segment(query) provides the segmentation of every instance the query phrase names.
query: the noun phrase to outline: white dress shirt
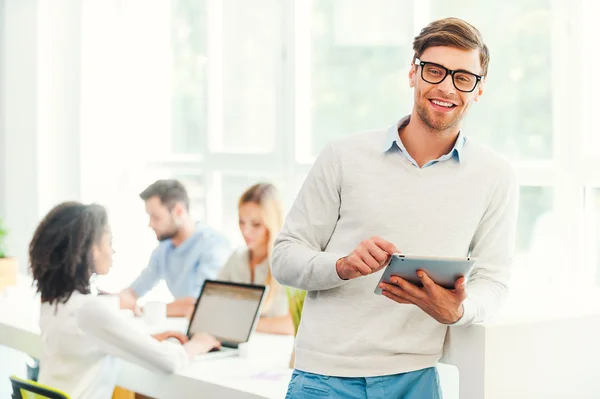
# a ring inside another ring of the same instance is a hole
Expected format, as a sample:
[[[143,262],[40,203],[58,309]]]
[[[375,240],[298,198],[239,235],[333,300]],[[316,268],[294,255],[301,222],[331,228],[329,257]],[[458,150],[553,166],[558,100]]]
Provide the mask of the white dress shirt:
[[[75,292],[65,304],[41,304],[40,325],[42,336],[42,352],[40,360],[40,369],[39,382],[62,391],[70,395],[72,399],[111,399],[118,373],[115,356],[133,362],[150,369],[171,373],[184,367],[190,361],[183,346],[164,341],[159,343],[146,332],[133,320],[126,317],[118,308],[118,303],[114,297],[86,295]]]

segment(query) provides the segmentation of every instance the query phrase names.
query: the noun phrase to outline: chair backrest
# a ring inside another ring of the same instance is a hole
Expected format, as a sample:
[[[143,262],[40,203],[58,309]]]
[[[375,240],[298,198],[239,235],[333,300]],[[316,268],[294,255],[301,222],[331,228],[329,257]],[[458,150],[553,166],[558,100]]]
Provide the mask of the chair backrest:
[[[26,380],[13,376],[10,379],[13,390],[12,398],[15,399],[71,399],[66,393],[30,380]]]

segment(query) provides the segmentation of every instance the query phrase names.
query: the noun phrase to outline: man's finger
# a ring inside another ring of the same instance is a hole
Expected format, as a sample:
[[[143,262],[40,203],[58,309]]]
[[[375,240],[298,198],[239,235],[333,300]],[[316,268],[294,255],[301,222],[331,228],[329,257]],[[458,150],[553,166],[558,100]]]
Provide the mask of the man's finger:
[[[465,294],[466,286],[466,281],[465,277],[461,277],[455,281],[455,288],[454,290],[457,294],[461,295]]]
[[[390,255],[394,254],[395,253],[400,253],[400,250],[397,249],[395,245],[388,241],[380,237],[375,236],[371,239],[377,246]]]
[[[362,261],[361,257],[357,253],[357,257],[352,257],[347,259],[348,265],[352,269],[356,271],[361,275],[364,276],[368,275],[372,273],[372,269]]]
[[[383,283],[381,284],[382,292],[386,291],[400,298],[410,301],[411,303],[415,303],[415,301],[419,301],[421,299],[417,297],[404,290],[400,287],[396,285],[387,283]]]
[[[393,300],[398,303],[403,304],[415,304],[413,303],[407,299],[394,295],[393,293],[389,291],[383,290],[382,293],[384,296]]]
[[[435,284],[437,283],[433,282],[425,272],[421,270],[417,270],[417,275],[421,281],[424,287],[428,289],[432,288],[437,285]]]
[[[362,264],[357,265],[356,269],[362,276],[366,276],[371,274],[372,273],[372,269],[364,263],[360,263]]]
[[[358,256],[359,254],[360,259],[365,265],[369,267],[369,272],[370,274],[373,270],[377,270],[380,266],[379,262],[371,255],[367,248],[365,248],[358,251],[357,252]]]
[[[367,249],[369,253],[378,263],[378,267],[380,267],[384,265],[388,262],[390,254],[389,254],[377,246],[374,242],[370,242],[366,249]]]
[[[392,275],[391,279],[391,283],[398,286],[401,289],[408,294],[414,297],[419,299],[423,299],[426,295],[420,288],[405,280],[397,276]]]

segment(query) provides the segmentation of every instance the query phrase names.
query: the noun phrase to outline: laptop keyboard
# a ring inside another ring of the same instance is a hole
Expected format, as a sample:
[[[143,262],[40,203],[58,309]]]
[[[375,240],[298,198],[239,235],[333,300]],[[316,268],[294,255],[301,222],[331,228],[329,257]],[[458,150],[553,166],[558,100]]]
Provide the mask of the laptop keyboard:
[[[209,352],[202,354],[197,355],[198,358],[211,358],[212,356],[217,357],[225,356],[234,355],[238,353],[238,350],[236,349],[231,348],[227,347],[222,347],[220,348],[214,348],[209,351]]]

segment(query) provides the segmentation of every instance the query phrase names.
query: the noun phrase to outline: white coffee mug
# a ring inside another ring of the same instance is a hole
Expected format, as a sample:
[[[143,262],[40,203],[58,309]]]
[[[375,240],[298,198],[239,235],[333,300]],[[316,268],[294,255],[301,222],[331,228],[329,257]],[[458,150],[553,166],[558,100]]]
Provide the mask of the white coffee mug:
[[[162,302],[156,301],[147,302],[143,309],[143,317],[146,323],[150,325],[162,324],[166,322],[167,317],[166,304]]]

